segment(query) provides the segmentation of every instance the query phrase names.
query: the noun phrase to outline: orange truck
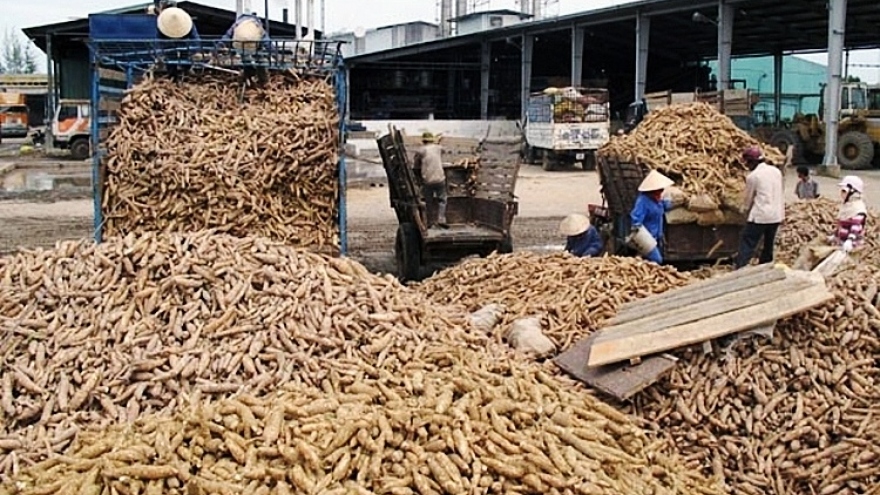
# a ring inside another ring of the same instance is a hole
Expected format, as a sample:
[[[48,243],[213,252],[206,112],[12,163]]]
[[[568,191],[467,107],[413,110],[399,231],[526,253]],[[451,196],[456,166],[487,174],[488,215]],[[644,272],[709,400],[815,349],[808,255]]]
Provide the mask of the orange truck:
[[[26,105],[25,95],[18,93],[0,92],[0,135],[5,137],[24,136],[28,134],[29,127],[28,122],[28,109]]]

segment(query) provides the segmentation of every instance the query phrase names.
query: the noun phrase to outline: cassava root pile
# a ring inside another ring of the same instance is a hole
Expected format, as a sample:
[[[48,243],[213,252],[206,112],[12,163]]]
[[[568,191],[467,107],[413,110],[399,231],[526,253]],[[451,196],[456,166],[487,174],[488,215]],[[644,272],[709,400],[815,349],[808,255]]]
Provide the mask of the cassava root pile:
[[[215,75],[177,81],[162,77],[148,78],[131,89],[125,97],[118,115],[119,123],[108,138],[103,208],[106,237],[151,231],[189,232],[213,228],[238,236],[257,235],[295,245],[332,251],[338,248],[338,115],[333,87],[325,81],[286,73],[270,75],[266,82],[249,81],[246,85],[233,76]]]
[[[543,314],[543,331],[562,351],[596,329],[600,322],[613,316],[619,306],[623,303],[685,285],[690,277],[670,267],[663,267],[637,258],[621,257],[578,258],[565,253],[547,255],[520,252],[506,255],[492,255],[485,258],[471,259],[442,271],[415,287],[428,297],[442,305],[460,305],[470,312],[475,311],[488,304],[499,303],[507,308],[501,323],[494,328],[498,339],[509,329],[512,320],[537,314]]]
[[[145,413],[173,411],[181,393],[227,394],[245,392],[260,394],[292,381],[319,383],[329,373],[324,361],[333,358],[335,372],[361,368],[361,360],[376,369],[395,369],[420,357],[429,342],[447,339],[465,347],[471,341],[484,348],[486,339],[468,335],[464,316],[438,309],[414,291],[408,291],[392,278],[371,275],[358,263],[290,248],[262,238],[238,238],[205,231],[195,234],[132,234],[97,245],[89,242],[64,242],[54,249],[31,251],[0,259],[0,351],[0,474],[10,471],[14,462],[26,463],[63,450],[83,426],[132,421]]]
[[[747,146],[761,146],[766,157],[775,165],[782,166],[784,158],[775,147],[764,146],[735,125],[731,120],[706,103],[673,104],[650,112],[645,118],[629,135],[614,137],[598,151],[601,156],[611,158],[624,162],[641,164],[669,175],[674,179],[680,177],[680,188],[690,196],[706,194],[718,205],[734,203],[744,189],[744,183],[748,170],[740,157]]]
[[[852,253],[859,262],[848,266],[827,281],[838,298],[825,306],[780,322],[772,340],[755,337],[741,340],[727,350],[709,356],[693,353],[681,360],[669,380],[638,397],[631,411],[641,416],[676,444],[691,466],[708,474],[723,476],[735,494],[845,494],[868,493],[880,484],[880,368],[876,359],[880,352],[880,274],[877,236],[868,233],[864,247]],[[816,237],[823,239],[834,231],[837,206],[832,200],[820,200],[793,203],[787,207],[786,220],[777,239],[777,260],[790,264],[798,257],[798,250]],[[877,225],[878,215],[870,211],[868,225]]]
[[[451,347],[440,347],[398,373],[331,374],[321,387],[293,383],[271,397],[256,398],[249,395],[218,401],[195,401],[168,418],[145,417],[130,425],[82,434],[68,452],[26,469],[8,485],[23,495],[66,493],[174,494],[289,494],[293,493],[426,495],[437,494],[560,494],[615,495],[623,493],[700,495],[723,494],[719,487],[686,470],[625,415],[528,364],[497,360]]]

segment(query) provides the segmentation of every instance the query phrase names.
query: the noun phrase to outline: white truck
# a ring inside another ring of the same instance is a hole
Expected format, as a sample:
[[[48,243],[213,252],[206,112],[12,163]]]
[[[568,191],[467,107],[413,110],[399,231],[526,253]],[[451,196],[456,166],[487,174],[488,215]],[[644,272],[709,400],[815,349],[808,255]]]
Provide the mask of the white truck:
[[[545,170],[552,170],[561,167],[579,163],[584,170],[594,170],[596,165],[596,151],[609,140],[611,126],[609,97],[607,89],[570,87],[568,88],[549,88],[539,93],[532,94],[529,98],[525,128],[525,160],[529,163],[541,163]]]

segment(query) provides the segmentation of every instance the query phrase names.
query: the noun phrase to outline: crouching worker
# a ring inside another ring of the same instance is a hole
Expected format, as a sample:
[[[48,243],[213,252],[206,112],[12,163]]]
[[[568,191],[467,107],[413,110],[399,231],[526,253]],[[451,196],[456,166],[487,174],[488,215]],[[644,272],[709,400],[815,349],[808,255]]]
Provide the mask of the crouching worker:
[[[862,198],[864,187],[863,180],[856,176],[846,176],[839,182],[841,203],[838,213],[837,226],[837,232],[830,238],[834,243],[842,247],[843,251],[848,252],[861,245],[864,235],[865,224],[867,217],[867,208]]]
[[[661,251],[662,247],[665,218],[665,213],[672,208],[671,200],[663,198],[664,190],[673,185],[674,181],[653,169],[638,187],[639,192],[630,216],[631,226],[631,232],[628,238],[630,244],[634,244],[636,248],[643,257],[658,264],[663,262]]]
[[[582,257],[591,257],[598,256],[602,251],[603,247],[600,235],[595,227],[591,225],[590,221],[586,216],[579,214],[570,214],[560,224],[559,230],[561,234],[567,236],[565,250],[575,256]]]

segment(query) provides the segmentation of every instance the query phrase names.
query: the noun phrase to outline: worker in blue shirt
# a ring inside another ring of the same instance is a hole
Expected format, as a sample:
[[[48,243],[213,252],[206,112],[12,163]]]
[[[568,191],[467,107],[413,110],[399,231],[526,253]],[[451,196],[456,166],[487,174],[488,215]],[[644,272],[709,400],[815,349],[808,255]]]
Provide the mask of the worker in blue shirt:
[[[589,220],[586,216],[578,214],[571,214],[561,221],[559,229],[561,234],[567,236],[565,250],[575,256],[582,257],[590,257],[597,256],[603,251],[603,245],[599,234],[596,228],[591,225]]]
[[[663,262],[661,251],[665,218],[665,214],[672,206],[670,200],[661,198],[666,188],[674,185],[674,181],[653,169],[642,182],[638,188],[639,192],[630,216],[631,224],[631,238],[636,240],[635,244],[643,257],[658,264]],[[653,248],[649,249],[644,248],[653,244]],[[649,234],[652,239],[644,237]]]

